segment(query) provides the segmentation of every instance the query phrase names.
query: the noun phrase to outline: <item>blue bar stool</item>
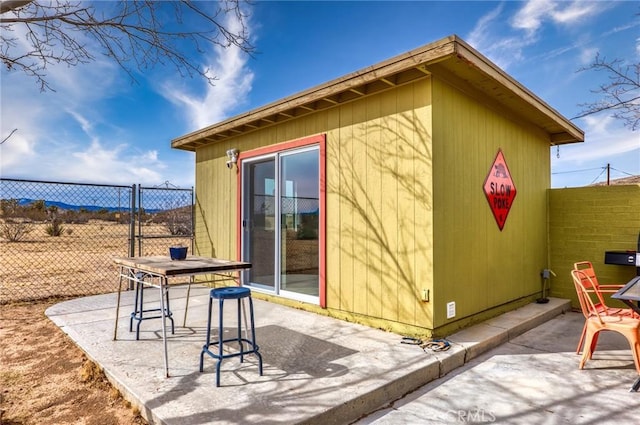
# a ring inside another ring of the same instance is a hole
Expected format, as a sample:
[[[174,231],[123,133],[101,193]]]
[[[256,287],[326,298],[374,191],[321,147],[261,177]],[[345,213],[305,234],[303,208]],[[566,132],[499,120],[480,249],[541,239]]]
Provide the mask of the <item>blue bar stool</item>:
[[[205,353],[217,360],[216,367],[216,386],[220,387],[220,367],[223,360],[231,357],[240,356],[240,362],[243,363],[244,355],[253,353],[257,356],[259,364],[259,375],[263,376],[262,358],[259,352],[259,348],[255,341],[255,331],[253,310],[253,306],[250,289],[242,287],[223,287],[212,289],[210,293],[206,343],[203,347],[200,356],[200,365],[199,369],[202,373]],[[237,336],[225,339],[223,336],[223,315],[224,301],[227,299],[237,299]],[[242,329],[241,321],[242,317],[241,301],[246,298],[249,302],[249,314],[251,329],[251,340],[241,337]],[[211,324],[213,299],[219,299],[218,340],[211,343]],[[231,353],[223,354],[223,344],[232,341],[238,342],[239,347],[239,351]],[[210,347],[218,345],[217,353],[211,352]]]
[[[158,308],[144,309],[144,292],[145,286],[143,280],[150,277],[146,273],[136,272],[134,306],[134,310],[130,315],[130,322],[129,331],[133,332],[133,321],[137,320],[136,331],[136,340],[139,340],[140,325],[143,320],[163,318],[162,309]],[[170,318],[171,324],[171,331],[174,335],[174,322],[172,317],[172,313],[169,308],[169,300],[168,291],[163,295],[160,296],[165,296],[165,312],[164,317]],[[152,313],[159,311],[160,315],[145,316],[145,313]]]

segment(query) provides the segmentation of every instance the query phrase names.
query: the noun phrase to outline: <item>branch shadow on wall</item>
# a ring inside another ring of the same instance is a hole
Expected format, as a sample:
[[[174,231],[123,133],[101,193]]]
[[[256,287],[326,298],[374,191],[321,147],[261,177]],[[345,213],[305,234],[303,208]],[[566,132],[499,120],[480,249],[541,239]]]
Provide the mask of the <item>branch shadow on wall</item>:
[[[366,276],[354,276],[354,294],[366,288],[367,306],[382,306],[397,297],[395,293],[387,298],[385,290],[409,291],[416,297],[417,280],[425,276],[416,276],[416,262],[431,261],[427,255],[432,245],[431,235],[415,234],[415,229],[423,229],[428,218],[417,216],[416,212],[430,212],[432,208],[432,195],[431,178],[432,156],[429,130],[412,111],[405,111],[392,119],[384,117],[374,123],[358,123],[354,134],[368,135],[350,140],[341,139],[339,143],[326,143],[329,161],[335,159],[336,163],[329,163],[330,172],[336,171],[339,175],[327,184],[327,198],[338,197],[340,209],[340,239],[329,237],[331,241],[339,241],[339,247],[328,245],[328,249],[340,248],[342,258],[346,257],[366,271]],[[371,190],[371,174],[382,186],[377,190]],[[385,287],[383,282],[397,282],[397,288]],[[398,303],[396,310],[416,308]],[[342,213],[350,214],[353,220],[345,220]],[[328,216],[337,213],[334,209],[327,211]],[[392,188],[392,193],[385,192],[385,188]],[[372,288],[377,284],[382,284],[382,288]],[[395,216],[396,220],[390,220],[388,215]]]

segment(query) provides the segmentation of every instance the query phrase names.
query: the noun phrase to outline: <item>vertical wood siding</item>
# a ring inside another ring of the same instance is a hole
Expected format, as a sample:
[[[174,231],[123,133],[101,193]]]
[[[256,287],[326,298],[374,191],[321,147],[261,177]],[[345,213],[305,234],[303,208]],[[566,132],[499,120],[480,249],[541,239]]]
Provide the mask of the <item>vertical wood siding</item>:
[[[431,234],[432,230],[430,108],[430,81],[426,79],[393,90],[272,127],[198,149],[196,153],[196,195],[198,206],[196,210],[196,245],[200,254],[232,258],[236,257],[236,214],[238,190],[236,169],[227,170],[225,150],[237,147],[241,152],[321,133],[327,134],[327,169],[326,173],[327,205],[327,308],[337,311],[431,328],[429,305],[419,300],[422,289],[432,291]]]
[[[441,81],[434,79],[433,87],[434,133],[434,295],[436,299],[434,318],[435,327],[538,293],[541,289],[540,271],[547,267],[546,231],[546,192],[550,179],[549,139],[537,129],[509,117],[509,111],[495,111]],[[502,150],[516,188],[517,193],[503,230],[499,230],[484,194],[483,185],[499,148]],[[456,301],[456,318],[446,319],[446,302]]]
[[[328,148],[340,164],[327,170],[328,178],[336,184],[328,186],[328,251],[327,266],[340,271],[337,280],[327,283],[334,286],[336,296],[328,299],[328,306],[335,309],[414,326],[431,327],[429,305],[420,300],[421,288],[431,290],[431,216],[430,111],[430,84],[427,79],[339,108],[340,124],[336,131],[338,135],[327,140],[340,141]]]
[[[326,263],[327,307],[331,312],[381,319],[389,323],[432,329],[539,292],[541,288],[540,270],[547,267],[546,232],[546,190],[549,185],[549,141],[546,135],[525,123],[510,119],[508,111],[494,111],[437,79],[425,79],[366,98],[201,148],[196,151],[196,245],[200,254],[232,258],[236,257],[237,199],[239,192],[236,169],[228,170],[225,165],[227,148],[238,148],[241,152],[326,132],[327,169],[326,174],[327,208]],[[503,151],[517,189],[517,195],[503,231],[498,229],[483,192],[483,185],[499,147]],[[446,319],[446,304],[449,300],[457,303],[457,316],[451,320]],[[422,290],[429,291],[431,302],[421,301]]]

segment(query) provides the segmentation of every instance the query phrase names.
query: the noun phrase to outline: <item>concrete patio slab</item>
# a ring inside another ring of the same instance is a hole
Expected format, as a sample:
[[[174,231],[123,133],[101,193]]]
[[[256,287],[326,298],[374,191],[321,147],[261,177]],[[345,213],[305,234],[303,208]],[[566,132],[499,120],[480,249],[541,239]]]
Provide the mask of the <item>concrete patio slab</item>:
[[[263,357],[264,376],[259,376],[256,357],[248,354],[242,364],[237,357],[222,361],[220,387],[215,387],[215,360],[205,356],[204,373],[199,372],[199,355],[205,340],[208,300],[208,288],[194,286],[191,291],[186,327],[182,327],[186,301],[186,287],[171,287],[171,307],[175,322],[175,334],[168,334],[169,379],[164,376],[163,350],[159,319],[142,322],[139,341],[129,329],[129,314],[133,309],[133,291],[122,292],[117,341],[113,341],[116,305],[116,293],[65,301],[50,307],[46,315],[72,338],[81,349],[102,368],[109,379],[151,424],[238,424],[242,423],[281,424],[347,424],[449,373],[475,357],[569,309],[568,300],[552,299],[547,305],[531,304],[514,312],[462,331],[448,338],[452,343],[451,349],[443,352],[424,351],[419,346],[402,344],[399,335],[260,300],[254,299],[256,338]],[[235,302],[225,306],[225,325],[235,324]],[[146,301],[153,303],[158,291],[147,291]]]
[[[621,334],[603,331],[593,357],[581,371],[578,367],[580,357],[575,352],[584,320],[581,313],[569,312],[557,316],[507,342],[480,355],[456,370],[420,388],[412,393],[357,421],[354,425],[441,424],[489,423],[519,425],[542,424],[567,424],[578,425],[601,424],[631,425],[638,423],[637,415],[640,408],[640,393],[628,391],[638,377],[627,341]]]

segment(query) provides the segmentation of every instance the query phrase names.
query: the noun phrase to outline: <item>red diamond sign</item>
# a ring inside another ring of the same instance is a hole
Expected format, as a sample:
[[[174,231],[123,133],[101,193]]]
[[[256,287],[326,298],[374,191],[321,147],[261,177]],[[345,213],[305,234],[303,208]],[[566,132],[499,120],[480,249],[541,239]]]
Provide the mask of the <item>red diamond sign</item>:
[[[516,188],[506,163],[501,149],[500,148],[484,183],[484,191],[498,226],[501,231],[502,231],[514,199],[516,195]]]

